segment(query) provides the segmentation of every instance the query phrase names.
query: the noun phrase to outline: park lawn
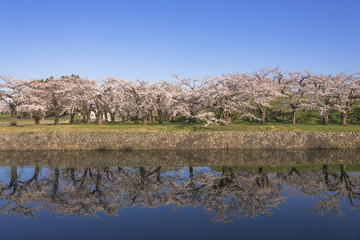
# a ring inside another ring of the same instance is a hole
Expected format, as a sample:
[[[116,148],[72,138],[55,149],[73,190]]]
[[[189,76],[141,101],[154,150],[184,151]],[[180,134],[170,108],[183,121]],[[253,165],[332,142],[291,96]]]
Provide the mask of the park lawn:
[[[0,123],[9,123],[10,121],[10,117],[3,117],[1,114],[0,117]],[[16,120],[19,122],[34,122],[34,120],[30,119],[20,119],[20,118]]]
[[[11,118],[9,114],[0,114],[0,123],[9,123]],[[29,118],[24,118],[18,117],[17,120],[18,123],[34,123],[34,120]],[[61,122],[69,122],[70,118],[70,116],[65,116],[60,119]],[[41,122],[42,123],[49,123],[49,124],[53,123],[54,120],[52,119],[45,119],[47,120],[42,119]],[[81,116],[76,115],[75,118],[77,120],[81,120]]]
[[[138,124],[134,124],[134,122],[105,123],[102,125],[97,125],[94,123],[83,123],[69,124],[64,122],[59,125],[47,124],[33,125],[35,124],[27,125],[20,125],[16,126],[0,125],[0,132],[26,132],[49,131],[118,131],[141,132],[165,132],[188,131],[248,131],[252,132],[257,131],[268,131],[272,132],[279,131],[289,131],[312,132],[360,132],[360,124],[352,124],[345,127],[334,124],[327,125],[315,124],[294,124],[296,125],[280,123],[267,123],[264,125],[260,125],[254,122],[245,122],[226,125],[228,126],[216,125],[210,125],[205,127],[203,123],[198,123],[191,125],[186,122],[166,122],[162,124],[154,123],[150,123],[146,125]]]

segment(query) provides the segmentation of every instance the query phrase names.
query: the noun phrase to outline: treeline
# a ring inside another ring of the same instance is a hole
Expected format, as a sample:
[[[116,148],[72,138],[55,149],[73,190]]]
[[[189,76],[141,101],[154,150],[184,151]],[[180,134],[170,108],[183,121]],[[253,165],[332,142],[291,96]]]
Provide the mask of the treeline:
[[[200,79],[187,78],[182,80],[178,75],[173,75],[176,81],[172,82],[163,81],[154,83],[143,81],[130,81],[122,79],[110,78],[103,80],[93,80],[81,78],[75,75],[56,78],[52,77],[45,80],[34,79],[30,81],[16,80],[6,76],[0,76],[0,101],[3,105],[0,110],[10,112],[11,116],[11,125],[17,125],[18,112],[28,112],[34,116],[35,124],[39,124],[41,115],[53,115],[55,124],[59,124],[60,116],[71,115],[70,123],[74,123],[76,114],[81,114],[84,122],[88,122],[92,111],[96,113],[96,122],[101,125],[105,116],[110,115],[111,121],[115,123],[115,115],[121,116],[122,121],[133,119],[138,123],[147,124],[148,121],[162,123],[166,120],[172,121],[175,116],[182,116],[190,122],[194,122],[198,119],[204,121],[208,124],[212,123],[229,124],[232,120],[232,116],[256,121],[260,124],[264,124],[270,111],[270,118],[279,121],[283,121],[285,116],[291,116],[291,122],[295,125],[298,112],[317,112],[322,118],[323,124],[329,124],[329,114],[340,115],[340,125],[345,126],[350,112],[359,107],[360,97],[360,80],[359,73],[355,74],[343,73],[333,75],[317,74],[307,71],[283,72],[277,68],[265,69],[250,73],[243,73],[225,74],[221,76],[211,76]]]

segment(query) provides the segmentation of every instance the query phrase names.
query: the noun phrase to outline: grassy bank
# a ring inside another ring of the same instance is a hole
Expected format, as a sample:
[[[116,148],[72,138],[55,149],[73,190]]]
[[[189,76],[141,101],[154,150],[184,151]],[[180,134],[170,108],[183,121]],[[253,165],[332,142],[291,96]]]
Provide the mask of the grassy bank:
[[[280,123],[268,123],[264,125],[260,125],[253,122],[248,122],[236,123],[225,126],[215,125],[210,125],[205,128],[203,123],[199,123],[191,125],[186,122],[176,122],[172,123],[166,122],[162,124],[154,123],[149,123],[148,125],[134,124],[134,122],[106,123],[102,125],[97,125],[94,123],[86,123],[69,124],[64,122],[56,126],[49,122],[38,125],[30,124],[24,124],[20,121],[18,126],[10,126],[4,123],[0,127],[0,132],[24,132],[47,131],[131,131],[138,132],[142,131],[147,132],[163,132],[186,131],[266,131],[292,131],[315,132],[360,132],[360,124],[355,124],[344,127],[333,124],[328,125],[314,124],[294,124],[296,125]]]

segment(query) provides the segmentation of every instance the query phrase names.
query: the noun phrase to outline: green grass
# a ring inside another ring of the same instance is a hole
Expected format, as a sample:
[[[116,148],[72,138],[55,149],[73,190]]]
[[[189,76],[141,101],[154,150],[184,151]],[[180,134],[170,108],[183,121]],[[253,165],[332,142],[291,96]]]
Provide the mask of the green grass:
[[[10,121],[10,115],[8,114],[0,114],[0,123],[9,123]],[[34,120],[29,118],[26,118],[18,117],[17,120],[18,123],[34,123]],[[60,119],[64,122],[68,122],[70,120],[70,116],[65,116]],[[44,120],[40,120],[43,122],[49,123],[53,123],[53,119],[48,119]],[[81,116],[75,116],[76,121],[77,120],[81,120]]]
[[[162,124],[154,123],[150,123],[147,125],[135,124],[132,122],[105,123],[102,125],[97,125],[94,123],[78,123],[70,125],[66,119],[62,119],[60,125],[53,125],[51,120],[45,120],[45,124],[34,125],[32,120],[26,124],[20,121],[18,126],[10,126],[4,123],[0,124],[0,132],[23,132],[46,131],[123,131],[146,132],[163,132],[186,131],[248,131],[252,132],[257,131],[289,131],[312,132],[360,132],[360,124],[353,124],[345,127],[339,126],[336,124],[325,125],[317,124],[296,124],[296,125],[280,123],[268,123],[264,125],[260,125],[253,122],[244,122],[231,124],[226,126],[212,125],[205,127],[203,123],[198,123],[191,125],[186,122],[174,122],[172,123],[166,122]]]
[[[0,123],[9,123],[10,121],[10,115],[1,115],[0,113]],[[34,120],[28,119],[18,119],[18,122],[30,122],[28,121],[34,122]]]

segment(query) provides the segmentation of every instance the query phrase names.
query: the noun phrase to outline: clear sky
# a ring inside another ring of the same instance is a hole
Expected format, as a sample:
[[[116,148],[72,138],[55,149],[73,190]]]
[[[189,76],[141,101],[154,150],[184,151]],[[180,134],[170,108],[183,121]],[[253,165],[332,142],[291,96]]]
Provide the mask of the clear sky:
[[[284,71],[309,69],[315,72],[335,73],[343,71],[360,72],[360,0],[0,0],[0,74],[13,76],[17,79],[45,78],[51,75],[55,76],[75,74],[91,78],[105,78],[111,76],[120,78],[148,80],[152,82],[162,80],[172,80],[171,74],[176,73],[183,77],[201,77],[236,72],[249,72],[265,67],[281,67]]]

